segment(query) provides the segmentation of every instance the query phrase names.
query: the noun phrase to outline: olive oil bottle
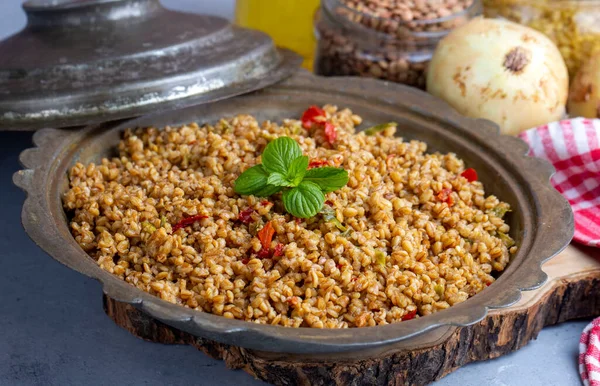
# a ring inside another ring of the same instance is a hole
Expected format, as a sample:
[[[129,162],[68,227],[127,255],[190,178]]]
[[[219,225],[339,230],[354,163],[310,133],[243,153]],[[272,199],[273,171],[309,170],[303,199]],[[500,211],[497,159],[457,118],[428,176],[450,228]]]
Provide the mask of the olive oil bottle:
[[[303,67],[311,71],[313,67],[313,59],[316,42],[313,27],[313,21],[314,15],[319,6],[320,0],[236,0],[235,21],[238,25],[262,31],[270,35],[274,40],[276,45],[290,49],[298,53],[304,58]]]

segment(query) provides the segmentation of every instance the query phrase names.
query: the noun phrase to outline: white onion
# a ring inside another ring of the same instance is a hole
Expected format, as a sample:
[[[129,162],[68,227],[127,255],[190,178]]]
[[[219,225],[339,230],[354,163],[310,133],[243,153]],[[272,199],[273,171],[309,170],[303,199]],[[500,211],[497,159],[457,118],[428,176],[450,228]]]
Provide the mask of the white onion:
[[[470,117],[488,119],[500,125],[502,132],[506,134],[515,134],[536,126],[560,119],[564,116],[568,92],[568,74],[566,66],[556,46],[544,35],[530,28],[504,20],[477,18],[453,31],[441,41],[435,52],[429,67],[427,79],[427,91],[445,100],[459,112]]]

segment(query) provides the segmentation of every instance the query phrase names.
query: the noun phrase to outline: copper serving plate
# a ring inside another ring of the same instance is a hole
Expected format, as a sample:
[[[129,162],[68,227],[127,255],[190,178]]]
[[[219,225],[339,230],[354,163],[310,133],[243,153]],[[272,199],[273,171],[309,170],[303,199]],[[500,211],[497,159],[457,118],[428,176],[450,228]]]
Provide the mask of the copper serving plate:
[[[368,350],[384,350],[391,345],[444,326],[466,326],[480,321],[490,309],[506,307],[518,301],[522,291],[540,287],[547,278],[540,265],[564,249],[571,240],[574,230],[572,212],[567,202],[548,182],[554,170],[546,161],[528,157],[526,144],[517,138],[499,135],[497,126],[488,121],[465,118],[441,101],[423,92],[400,85],[365,78],[322,78],[302,71],[282,83],[253,93],[205,105],[140,117],[135,119],[89,126],[81,130],[47,129],[34,134],[35,148],[24,151],[20,159],[26,169],[15,173],[14,182],[28,193],[22,213],[23,224],[30,237],[43,249],[58,261],[77,271],[100,281],[106,294],[115,300],[131,304],[158,320],[194,335],[227,344],[264,351],[309,354]],[[494,194],[514,208],[507,219],[519,249],[508,267],[490,287],[466,301],[441,312],[404,322],[383,326],[336,330],[301,328],[289,328],[232,320],[169,303],[142,291],[100,268],[78,245],[70,234],[67,218],[61,204],[61,195],[68,188],[67,170],[76,162],[88,163],[112,155],[123,130],[128,127],[173,125],[190,122],[214,122],[221,117],[244,113],[254,114],[260,120],[280,120],[286,117],[299,117],[307,105],[328,103],[350,108],[364,118],[363,127],[392,120],[399,123],[398,134],[406,139],[418,139],[427,143],[430,151],[455,152],[470,167],[474,167],[489,194]]]

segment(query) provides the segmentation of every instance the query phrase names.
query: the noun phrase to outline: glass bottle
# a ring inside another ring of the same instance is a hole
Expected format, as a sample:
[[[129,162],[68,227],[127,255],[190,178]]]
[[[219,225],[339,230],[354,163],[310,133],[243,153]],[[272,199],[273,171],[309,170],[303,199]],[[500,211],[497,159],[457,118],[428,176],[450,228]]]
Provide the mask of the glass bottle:
[[[274,40],[276,45],[290,49],[298,53],[304,58],[303,67],[311,71],[313,67],[313,59],[316,42],[313,29],[313,18],[321,0],[236,0],[235,21],[239,26],[260,30],[270,35]]]

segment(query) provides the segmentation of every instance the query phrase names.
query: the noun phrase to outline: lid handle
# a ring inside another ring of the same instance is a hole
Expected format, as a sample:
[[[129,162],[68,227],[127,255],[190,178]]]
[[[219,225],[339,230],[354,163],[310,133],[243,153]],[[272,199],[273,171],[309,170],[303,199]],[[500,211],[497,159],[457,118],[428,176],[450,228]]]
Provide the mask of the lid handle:
[[[23,8],[27,15],[29,25],[36,27],[57,26],[57,25],[64,26],[76,27],[109,21],[150,16],[149,15],[162,8],[158,0],[28,0],[23,4]]]

